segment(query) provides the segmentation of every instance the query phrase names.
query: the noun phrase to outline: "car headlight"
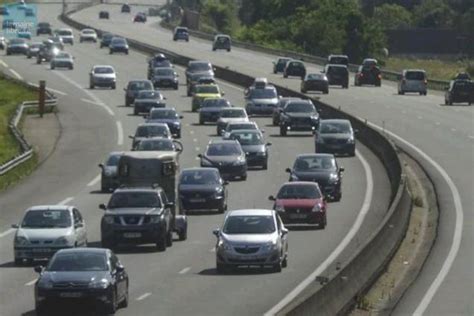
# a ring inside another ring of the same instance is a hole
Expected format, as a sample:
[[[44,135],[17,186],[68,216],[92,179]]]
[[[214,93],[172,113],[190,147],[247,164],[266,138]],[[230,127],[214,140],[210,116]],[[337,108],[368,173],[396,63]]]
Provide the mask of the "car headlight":
[[[257,156],[266,156],[266,152],[264,151],[260,151],[262,152],[257,152]]]
[[[329,183],[336,183],[338,180],[338,175],[336,174],[331,174],[329,178]]]
[[[67,245],[72,244],[72,243],[68,238],[63,236],[64,237],[60,237],[55,240],[55,244],[58,245],[64,245],[62,246]]]
[[[109,282],[107,279],[103,278],[100,280],[95,280],[89,283],[89,288],[98,289],[105,289],[109,286]]]
[[[155,224],[159,223],[161,219],[161,216],[159,215],[152,215],[154,216],[150,216],[150,223]]]
[[[245,161],[245,157],[241,156],[232,164],[235,165],[241,165],[245,164],[246,160]]]
[[[45,289],[49,289],[53,288],[53,282],[49,280],[42,280],[38,283],[38,287]]]
[[[354,139],[355,138],[351,137],[347,139],[347,143],[351,144],[354,143]]]
[[[284,212],[285,210],[284,206],[282,205],[276,205],[275,207],[275,211],[278,212]]]
[[[231,245],[224,241],[223,240],[219,240],[217,247],[220,249],[227,251],[228,251],[232,249]]]
[[[277,250],[278,248],[278,244],[275,242],[270,242],[268,243],[263,245],[262,247],[264,251],[270,251]]]
[[[104,216],[103,221],[104,219],[104,223],[109,224],[113,224],[114,222],[114,217],[112,216]]]
[[[29,242],[27,238],[22,236],[16,236],[14,241],[15,245],[20,246],[22,246],[28,244],[28,242]]]
[[[317,121],[316,122],[319,120],[319,116],[311,116],[311,120],[313,121]]]
[[[312,212],[320,212],[322,211],[322,207],[319,203],[317,204],[313,207]]]
[[[173,121],[173,125],[177,127],[181,126],[180,125],[180,122],[176,122],[178,121],[174,122]]]

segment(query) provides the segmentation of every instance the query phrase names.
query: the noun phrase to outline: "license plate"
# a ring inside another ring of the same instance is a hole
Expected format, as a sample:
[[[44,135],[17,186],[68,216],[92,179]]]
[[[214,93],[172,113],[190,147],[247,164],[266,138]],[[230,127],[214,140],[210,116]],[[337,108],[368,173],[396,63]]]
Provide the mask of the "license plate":
[[[47,253],[51,251],[49,248],[35,248],[31,250],[35,253]]]
[[[62,292],[64,293],[60,293],[60,297],[67,298],[78,298],[82,296],[82,293],[80,292]]]
[[[292,219],[303,219],[307,217],[307,214],[289,214],[289,218]]]
[[[190,199],[190,202],[195,203],[205,202],[207,200],[203,198],[196,198],[194,199]]]
[[[139,238],[143,235],[140,233],[125,233],[122,235],[126,238]]]

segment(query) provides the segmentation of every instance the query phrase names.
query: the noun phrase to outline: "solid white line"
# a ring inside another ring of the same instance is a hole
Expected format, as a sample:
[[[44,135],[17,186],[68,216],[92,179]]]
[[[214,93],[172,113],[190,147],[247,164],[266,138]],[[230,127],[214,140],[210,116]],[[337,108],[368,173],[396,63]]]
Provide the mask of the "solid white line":
[[[214,247],[210,249],[209,252],[214,253],[215,251],[215,247]]]
[[[60,95],[67,96],[67,93],[63,92],[59,90],[47,87],[46,86],[46,90],[53,92]],[[31,82],[28,82],[29,85],[31,85],[35,87],[39,87],[39,85],[35,83]]]
[[[121,121],[116,121],[117,131],[117,144],[119,145],[123,145],[124,140],[123,127]]]
[[[337,258],[347,247],[358,232],[362,225],[364,220],[370,209],[371,203],[373,196],[373,177],[372,170],[369,164],[360,152],[357,149],[356,153],[363,166],[367,183],[367,186],[364,199],[363,204],[352,227],[344,238],[328,257],[318,267],[279,302],[263,315],[273,315],[275,314],[301,294],[307,286],[314,282],[315,278],[324,272]]]
[[[153,293],[147,292],[149,293],[146,293],[142,295],[135,299],[138,301],[144,300],[144,299],[148,297]]]
[[[23,78],[19,73],[12,69],[9,69],[12,74],[20,80],[23,80]]]
[[[0,60],[0,65],[1,65],[6,68],[9,68],[8,64],[7,64],[2,60]]]
[[[200,151],[200,147],[195,147],[195,150],[199,152]]]
[[[194,130],[190,130],[190,134],[193,135],[195,133]]]
[[[33,280],[27,283],[25,283],[25,286],[32,286],[34,284],[36,284],[34,283],[38,280],[36,279]]]
[[[83,101],[83,102],[99,106],[105,109],[109,114],[109,115],[114,116],[115,114],[108,106],[103,103],[98,103],[94,101],[88,99],[82,98],[81,97],[81,101]]]
[[[95,184],[99,182],[101,178],[101,174],[98,174],[94,179],[87,184],[88,187],[94,186]]]
[[[197,139],[195,138],[192,140],[195,142],[197,142]]]
[[[184,274],[190,271],[191,269],[191,267],[187,267],[185,268],[180,271],[179,270],[179,274]]]
[[[65,199],[64,200],[56,204],[61,205],[65,205],[72,201],[74,198],[75,197],[69,197]]]
[[[438,274],[423,297],[423,298],[413,314],[414,315],[423,315],[428,306],[450,270],[459,250],[461,242],[463,230],[463,209],[460,195],[458,189],[449,175],[439,164],[419,148],[392,132],[385,130],[385,132],[397,141],[409,147],[434,167],[441,175],[449,186],[454,202],[456,218],[453,236],[453,240],[448,254]],[[383,128],[375,124],[368,122],[368,124],[380,130]]]
[[[14,232],[15,232],[16,229],[11,228],[1,233],[0,234],[0,238],[4,237]]]

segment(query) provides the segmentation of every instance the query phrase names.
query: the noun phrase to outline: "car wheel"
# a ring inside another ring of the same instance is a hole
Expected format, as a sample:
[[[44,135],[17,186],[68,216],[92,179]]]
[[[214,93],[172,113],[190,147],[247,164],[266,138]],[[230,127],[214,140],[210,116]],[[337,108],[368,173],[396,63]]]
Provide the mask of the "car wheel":
[[[288,78],[288,75],[287,74],[283,74],[284,79],[285,78]]]
[[[166,251],[167,240],[167,236],[166,231],[165,233],[161,235],[156,243],[156,247],[158,251],[162,252]]]
[[[127,99],[125,102],[125,106],[128,107],[130,106],[130,103]]]
[[[112,49],[111,51],[110,49],[109,54],[112,55],[113,53]]]
[[[345,84],[343,87],[343,88],[348,89],[348,84]]]
[[[229,267],[225,264],[219,263],[216,263],[216,269],[218,274],[224,274],[230,271]]]
[[[268,168],[268,161],[265,161],[262,166],[263,171],[264,170],[267,170]]]
[[[247,180],[247,173],[245,173],[245,174],[241,176],[241,180],[243,181]]]
[[[36,315],[40,316],[45,315],[49,314],[48,313],[47,309],[44,303],[35,303],[35,311]]]
[[[55,68],[55,66],[53,65],[51,65],[51,69],[54,70]]]
[[[128,49],[125,53],[127,56],[129,53]]]
[[[221,205],[219,205],[218,209],[218,213],[224,213],[226,208],[225,201],[222,201]]]
[[[178,232],[178,236],[180,241],[183,241],[187,239],[187,230],[182,231]],[[186,211],[184,211],[184,214],[186,214]]]
[[[178,90],[179,89],[179,85],[177,83],[174,87],[175,90]]]
[[[278,262],[278,263],[273,265],[273,269],[272,270],[277,273],[280,273],[282,270],[282,262]]]
[[[104,249],[105,248],[113,250],[115,246],[115,242],[111,239],[103,238],[101,241],[101,245]]]
[[[30,59],[33,57],[31,55],[27,55],[27,58]]]
[[[288,264],[288,259],[286,254],[284,258],[285,259],[283,259],[281,264],[282,268],[286,268]]]
[[[204,120],[200,118],[199,121],[199,125],[204,125],[205,123],[205,121]]]
[[[445,105],[448,105],[448,102],[445,98]]]
[[[285,136],[287,135],[287,131],[286,128],[282,127],[280,127],[280,136]]]
[[[89,89],[94,89],[95,88],[94,84],[91,83],[89,87],[91,88]]]
[[[334,197],[334,201],[337,202],[339,202],[340,201],[342,197],[342,193],[340,192]]]
[[[101,192],[106,193],[104,192],[108,192],[108,187],[103,183],[101,183]]]
[[[324,89],[323,94],[328,94],[329,92],[329,90],[325,90]]]
[[[138,109],[136,108],[134,108],[134,115],[138,115],[139,113]]]
[[[231,51],[230,47],[228,50],[227,48],[227,52],[230,52]]]
[[[325,228],[327,224],[327,220],[326,216],[325,216],[322,221],[323,222],[319,223],[319,229],[325,229]]]
[[[307,90],[305,89],[301,89],[301,93],[307,93]]]
[[[116,291],[114,291],[112,295],[111,302],[106,304],[105,308],[107,313],[110,314],[114,315],[116,313],[117,309],[117,296]]]
[[[274,68],[273,73],[276,74],[277,74],[277,72]]]
[[[116,89],[116,84],[114,84],[110,87],[114,90]]]
[[[173,243],[173,232],[170,230],[167,234],[166,241],[166,245],[167,247],[171,247]]]
[[[119,305],[119,307],[123,308],[127,308],[128,306],[129,300],[128,285],[127,283],[127,288],[123,299],[122,300]]]
[[[23,259],[19,258],[16,258],[15,256],[14,261],[15,266],[19,266],[23,265]]]
[[[70,70],[73,70],[74,68],[73,64],[72,66],[71,64],[69,67]]]

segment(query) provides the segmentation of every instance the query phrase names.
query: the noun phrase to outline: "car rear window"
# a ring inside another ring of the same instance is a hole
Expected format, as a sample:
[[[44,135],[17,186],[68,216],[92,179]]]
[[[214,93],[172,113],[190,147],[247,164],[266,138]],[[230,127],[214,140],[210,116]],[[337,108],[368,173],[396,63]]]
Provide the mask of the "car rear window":
[[[334,73],[332,74],[337,74],[344,75],[348,73],[348,72],[347,68],[343,67],[328,67],[328,69],[327,73],[329,74]]]
[[[411,71],[413,72],[406,72],[405,77],[408,80],[424,80],[425,78],[425,73],[423,72],[415,72]]]
[[[196,86],[195,91],[196,93],[201,94],[218,94],[219,92],[219,90],[217,86],[213,85],[204,85],[200,86]]]
[[[240,146],[235,143],[221,143],[219,144],[210,144],[207,151],[207,155],[210,156],[230,156],[241,155],[242,153],[240,147]]]
[[[162,125],[150,125],[146,126],[139,126],[137,129],[135,137],[153,137],[164,136],[164,137],[168,136],[167,134],[167,130],[166,126]]]
[[[153,85],[150,83],[152,82],[144,81],[137,81],[133,82],[130,82],[129,85],[129,89],[132,90],[153,90]]]

